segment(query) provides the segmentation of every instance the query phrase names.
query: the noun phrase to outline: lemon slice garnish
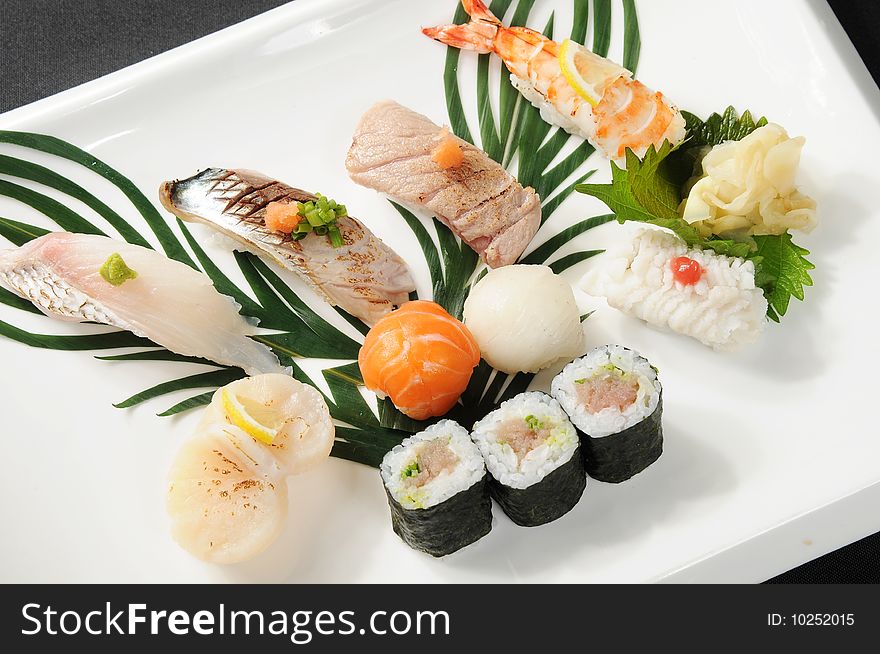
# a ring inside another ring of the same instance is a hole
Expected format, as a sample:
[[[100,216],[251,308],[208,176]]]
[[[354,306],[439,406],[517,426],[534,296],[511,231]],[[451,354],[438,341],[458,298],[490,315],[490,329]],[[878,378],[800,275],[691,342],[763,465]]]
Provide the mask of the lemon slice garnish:
[[[594,107],[599,103],[606,87],[613,81],[622,76],[631,77],[628,70],[594,53],[588,49],[570,39],[565,39],[560,48],[558,58],[561,70],[565,78],[578,95]]]
[[[221,390],[222,405],[230,422],[260,442],[272,445],[283,423],[279,423],[278,417],[271,409],[244,397],[237,396],[227,388]]]

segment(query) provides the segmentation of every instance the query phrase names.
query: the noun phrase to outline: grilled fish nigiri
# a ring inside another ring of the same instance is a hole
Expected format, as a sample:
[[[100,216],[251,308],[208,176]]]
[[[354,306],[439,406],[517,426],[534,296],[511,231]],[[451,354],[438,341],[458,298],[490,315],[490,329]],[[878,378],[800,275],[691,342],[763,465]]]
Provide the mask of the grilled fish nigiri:
[[[515,263],[540,227],[540,199],[533,188],[524,188],[502,167],[481,150],[463,140],[452,137],[426,117],[390,100],[374,105],[361,119],[346,160],[346,167],[352,180],[359,184],[382,192],[403,203],[425,208],[433,213],[493,268]],[[444,169],[432,156],[439,144],[451,137],[461,148],[461,164]]]
[[[404,261],[360,222],[349,216],[339,217],[337,222],[343,241],[343,246],[333,247],[328,238],[314,234],[297,241],[288,234],[272,231],[266,227],[266,207],[271,203],[313,202],[317,197],[253,171],[209,168],[188,179],[163,183],[160,189],[160,200],[167,209],[183,220],[204,223],[242,243],[253,253],[269,256],[284,267],[297,273],[331,305],[338,306],[370,325],[397,306],[407,301],[415,284]]]
[[[175,353],[205,358],[220,364],[240,367],[250,374],[284,371],[270,349],[247,337],[253,329],[238,312],[235,302],[218,292],[206,275],[151,249],[115,240],[105,236],[55,232],[35,239],[18,248],[0,251],[0,284],[31,302],[48,316],[74,322],[93,321],[117,327],[147,338]]]

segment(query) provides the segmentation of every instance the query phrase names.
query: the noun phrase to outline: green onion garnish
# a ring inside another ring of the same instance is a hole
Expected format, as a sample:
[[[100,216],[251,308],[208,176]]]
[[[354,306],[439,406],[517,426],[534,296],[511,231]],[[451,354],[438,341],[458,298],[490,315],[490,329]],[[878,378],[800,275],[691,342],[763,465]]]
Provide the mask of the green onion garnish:
[[[525,417],[525,421],[530,429],[534,431],[542,428],[543,426],[542,422],[534,415],[529,415]]]
[[[332,225],[334,226],[329,227],[329,236],[331,244],[335,249],[344,245],[344,242],[339,229],[336,225]]]
[[[300,215],[305,218],[294,230],[292,237],[296,240],[300,240],[305,234],[314,231],[315,235],[328,236],[330,243],[334,248],[344,246],[344,241],[337,225],[337,218],[348,216],[346,207],[323,195],[318,193],[312,201],[296,203]]]

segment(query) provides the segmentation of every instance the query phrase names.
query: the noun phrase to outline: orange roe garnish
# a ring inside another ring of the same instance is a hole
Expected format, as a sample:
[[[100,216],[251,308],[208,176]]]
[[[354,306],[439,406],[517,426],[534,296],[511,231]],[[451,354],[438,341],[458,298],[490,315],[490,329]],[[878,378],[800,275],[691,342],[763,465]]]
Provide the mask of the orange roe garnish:
[[[445,127],[441,134],[441,140],[432,152],[432,160],[445,170],[460,166],[463,162],[464,158],[464,154],[460,145],[454,136],[453,137]]]
[[[695,284],[700,280],[703,271],[701,265],[696,261],[687,257],[682,256],[676,258],[671,261],[670,266],[672,270],[674,280],[684,285],[691,285]]]
[[[302,219],[296,204],[277,201],[267,204],[265,211],[265,225],[268,230],[287,234],[291,233]]]

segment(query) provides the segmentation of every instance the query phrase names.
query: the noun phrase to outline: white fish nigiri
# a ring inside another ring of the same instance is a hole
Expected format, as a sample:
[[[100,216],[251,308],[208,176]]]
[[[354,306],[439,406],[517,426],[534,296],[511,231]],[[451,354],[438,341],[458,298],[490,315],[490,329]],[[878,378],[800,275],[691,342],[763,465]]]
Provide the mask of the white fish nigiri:
[[[491,270],[472,288],[463,308],[464,323],[479,344],[482,356],[493,368],[509,374],[520,372],[536,372],[561,360],[568,360],[583,353],[584,336],[577,305],[571,286],[547,266],[518,264]]]
[[[167,509],[172,522],[172,536],[179,545],[198,558],[212,563],[231,564],[252,558],[267,548],[282,531],[288,508],[286,477],[310,469],[328,458],[334,441],[335,431],[326,403],[318,391],[286,375],[266,374],[238,380],[218,390],[205,410],[194,437],[181,448],[171,468],[167,497]],[[246,419],[240,415],[235,420],[228,414],[229,402],[247,412],[247,419],[270,425],[277,430],[271,443],[259,441],[235,423]]]
[[[241,367],[250,374],[282,371],[277,358],[270,349],[246,337],[252,328],[239,313],[234,302],[217,291],[207,276],[154,250],[96,235],[53,232],[33,240],[18,248],[0,251],[0,284],[31,302],[48,316],[74,322],[93,321],[128,330],[179,354],[202,357],[221,364]],[[136,276],[116,285],[100,274],[101,268],[115,254]]]

